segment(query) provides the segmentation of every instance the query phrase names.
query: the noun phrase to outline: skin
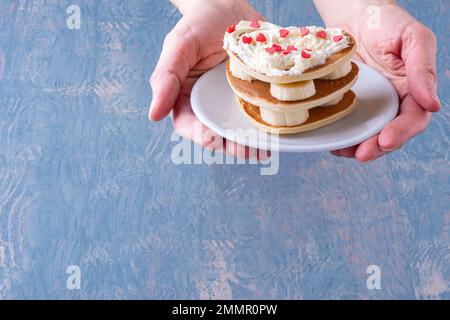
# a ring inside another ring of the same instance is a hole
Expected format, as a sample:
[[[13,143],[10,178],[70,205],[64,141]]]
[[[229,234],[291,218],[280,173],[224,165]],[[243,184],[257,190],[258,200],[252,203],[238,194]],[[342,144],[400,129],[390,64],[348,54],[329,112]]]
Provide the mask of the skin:
[[[208,1],[206,6],[204,0],[195,1],[184,0],[172,1],[184,16],[165,39],[160,59],[150,80],[153,93],[153,100],[150,108],[149,117],[153,122],[165,118],[172,110],[174,129],[182,136],[208,148],[241,158],[255,158],[264,159],[268,156],[266,152],[262,152],[242,146],[222,138],[200,123],[192,111],[190,100],[190,94],[194,84],[202,74],[224,61],[227,56],[223,48],[223,36],[227,27],[241,20],[264,19],[245,1],[232,1],[228,0]]]
[[[331,152],[338,156],[354,158],[363,163],[372,161],[390,152],[400,148],[409,140],[426,129],[431,118],[431,113],[439,111],[441,105],[437,95],[436,66],[436,39],[432,31],[421,24],[399,6],[395,5],[395,1],[359,1],[356,6],[354,1],[342,1],[338,2],[322,0],[316,0],[315,4],[327,25],[339,27],[348,31],[356,37],[358,45],[357,58],[381,72],[391,81],[397,91],[400,102],[400,110],[398,116],[377,135],[356,146]],[[369,5],[375,5],[379,8],[380,18],[380,27],[372,30],[367,22],[373,13],[366,10]],[[339,17],[330,13],[341,8],[350,8],[354,7],[353,11],[342,13]]]
[[[432,32],[391,1],[376,0],[346,0],[338,1],[316,0],[315,3],[322,17],[328,26],[338,26],[352,33],[358,41],[358,58],[381,72],[390,79],[397,90],[401,103],[399,115],[377,135],[358,145],[346,149],[333,151],[334,155],[355,158],[361,162],[366,163],[399,148],[409,139],[426,129],[431,117],[431,112],[437,112],[441,106],[436,94],[436,69],[435,65],[436,41]],[[160,121],[172,111],[174,127],[179,134],[207,148],[223,152],[241,158],[265,158],[270,155],[238,145],[219,136],[199,123],[192,110],[190,103],[190,93],[195,82],[203,73],[219,64],[226,59],[226,54],[222,48],[223,32],[230,25],[242,20],[265,20],[245,0],[172,0],[173,4],[179,9],[183,17],[165,39],[160,59],[151,78],[153,98],[148,117],[153,121]],[[378,5],[381,11],[380,29],[370,30],[367,24],[368,15],[366,10],[368,5]]]

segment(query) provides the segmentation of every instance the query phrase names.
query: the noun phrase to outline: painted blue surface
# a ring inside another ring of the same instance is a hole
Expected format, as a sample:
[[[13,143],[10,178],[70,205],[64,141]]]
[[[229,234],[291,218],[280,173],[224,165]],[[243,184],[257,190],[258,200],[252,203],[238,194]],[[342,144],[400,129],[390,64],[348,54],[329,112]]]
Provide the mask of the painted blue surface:
[[[439,43],[439,90],[444,106],[442,112],[434,116],[428,131],[412,141],[401,150],[369,165],[362,166],[353,161],[335,158],[327,153],[282,155],[279,174],[272,176],[260,176],[260,167],[253,165],[174,165],[171,160],[171,120],[153,124],[147,120],[147,107],[151,99],[148,80],[157,60],[164,36],[180,16],[166,1],[55,1],[2,1],[0,5],[0,227],[0,299],[138,298],[266,298],[270,299],[327,298],[450,298],[450,252],[449,239],[450,211],[449,110],[448,1],[401,1],[402,5],[437,32]],[[303,1],[302,9],[292,1],[253,1],[269,20],[285,25],[321,23],[310,1]],[[66,29],[66,9],[71,3],[81,7],[82,30]],[[381,290],[368,290],[366,268],[373,263],[382,268]],[[81,290],[67,290],[66,267],[77,264],[81,270]]]

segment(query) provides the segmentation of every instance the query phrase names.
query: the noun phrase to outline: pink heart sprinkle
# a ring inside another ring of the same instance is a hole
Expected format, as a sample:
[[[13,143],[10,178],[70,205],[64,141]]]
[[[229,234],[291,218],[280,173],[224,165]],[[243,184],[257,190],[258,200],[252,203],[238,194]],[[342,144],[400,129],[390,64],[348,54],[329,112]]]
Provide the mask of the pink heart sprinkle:
[[[242,42],[246,44],[251,44],[253,41],[254,40],[250,37],[244,36],[242,38]]]
[[[300,30],[301,36],[303,37],[309,34],[309,32],[310,32],[308,28],[304,27],[301,27]]]
[[[281,39],[282,38],[284,38],[288,36],[289,32],[289,30],[285,29],[280,29],[279,31]]]
[[[317,37],[322,39],[326,40],[328,36],[326,32],[322,30],[323,31],[318,31],[316,34]]]
[[[334,42],[338,42],[342,40],[343,39],[343,35],[336,35],[338,36],[334,36],[333,39]]]
[[[306,50],[307,49],[303,50],[302,49],[301,56],[306,59],[307,59],[311,57],[311,53],[310,55]]]
[[[260,29],[260,25],[258,21],[254,20],[253,20],[250,25],[250,27],[258,29],[259,27]]]

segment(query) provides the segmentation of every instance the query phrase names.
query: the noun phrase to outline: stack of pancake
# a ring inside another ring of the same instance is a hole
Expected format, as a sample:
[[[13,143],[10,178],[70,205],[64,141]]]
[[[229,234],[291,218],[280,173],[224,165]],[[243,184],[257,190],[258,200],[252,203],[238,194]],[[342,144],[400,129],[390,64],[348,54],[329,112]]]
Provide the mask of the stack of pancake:
[[[296,27],[282,28],[262,21],[242,21],[237,25],[231,26],[225,35],[224,46],[230,58],[227,64],[227,79],[236,96],[241,108],[254,126],[270,133],[291,134],[312,130],[334,122],[351,113],[356,107],[356,95],[351,89],[357,80],[359,69],[350,59],[356,48],[355,40],[351,35],[339,29],[327,29],[316,27]]]

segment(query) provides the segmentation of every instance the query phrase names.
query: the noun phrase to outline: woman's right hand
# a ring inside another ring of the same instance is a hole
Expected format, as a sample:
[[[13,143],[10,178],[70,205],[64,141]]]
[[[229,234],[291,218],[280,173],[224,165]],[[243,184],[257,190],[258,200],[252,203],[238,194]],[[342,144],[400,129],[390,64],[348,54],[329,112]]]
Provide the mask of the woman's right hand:
[[[205,0],[179,1],[173,0],[173,2],[183,14],[182,18],[165,39],[161,55],[150,81],[153,93],[153,99],[150,107],[149,118],[153,121],[158,121],[164,118],[172,111],[174,128],[180,135],[210,149],[221,151],[233,156],[244,158],[257,154],[256,150],[251,150],[222,138],[201,124],[192,111],[190,100],[190,95],[193,85],[203,73],[223,62],[226,58],[226,53],[223,49],[223,37],[226,30],[230,25],[235,24],[242,20],[265,20],[250,5],[246,0]]]

